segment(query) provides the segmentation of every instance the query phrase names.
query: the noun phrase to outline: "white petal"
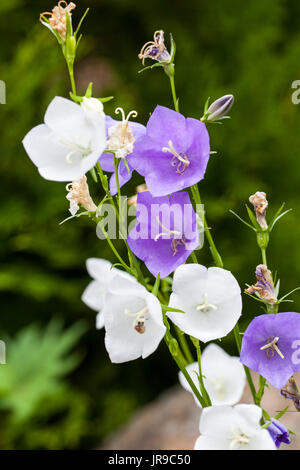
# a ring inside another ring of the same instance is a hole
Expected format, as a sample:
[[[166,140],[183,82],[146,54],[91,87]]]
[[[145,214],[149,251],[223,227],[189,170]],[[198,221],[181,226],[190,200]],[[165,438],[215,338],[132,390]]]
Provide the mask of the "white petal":
[[[100,311],[103,307],[104,298],[106,291],[103,287],[99,282],[94,280],[95,281],[90,282],[83,293],[81,299],[87,306],[96,311]]]
[[[227,438],[230,440],[232,433],[233,428],[239,428],[241,420],[237,412],[232,407],[223,405],[225,406],[213,406],[204,408],[201,415],[200,422],[200,433],[206,436],[214,438]]]
[[[194,450],[228,450],[230,444],[228,440],[223,438],[217,437],[216,438],[205,436],[200,436],[196,441],[195,443]]]
[[[261,429],[257,434],[251,438],[249,443],[248,445],[248,449],[251,450],[277,450],[276,446],[268,431],[265,429]]]
[[[215,344],[210,344],[205,349],[201,356],[202,371],[204,378],[204,384],[211,399],[213,405],[233,405],[239,402],[243,393],[246,381],[245,373],[242,365],[238,357],[232,357],[226,353],[223,349]]]
[[[191,300],[197,302],[199,298],[198,292],[205,292],[207,284],[208,272],[207,268],[201,265],[197,264],[183,264],[176,269],[174,274],[173,285],[172,289],[174,293],[181,295],[183,294]]]
[[[252,427],[253,429],[253,433],[256,429],[260,428],[260,420],[262,416],[262,410],[259,406],[252,404],[239,404],[234,407],[237,412],[247,421],[248,425]]]
[[[101,282],[105,281],[105,285],[107,282],[107,277],[111,276],[111,278],[113,274],[111,268],[112,265],[108,260],[99,258],[90,258],[86,260],[86,267],[88,272],[91,277]]]
[[[138,283],[134,277],[127,273],[119,270],[115,270],[113,279],[111,281],[109,287],[110,292],[115,293],[122,295],[130,294],[135,295],[140,295],[143,297],[147,291],[145,287]]]
[[[27,134],[23,140],[24,147],[29,157],[38,168],[58,164],[65,159],[67,154],[66,147],[57,140],[54,133],[46,125],[42,124],[35,127],[30,131]]]
[[[75,142],[87,148],[90,144],[91,134],[91,125],[87,120],[84,111],[81,106],[68,99],[61,97],[55,97],[49,105],[46,112],[44,120],[46,125],[55,132],[56,135],[61,137],[61,139],[67,142]]]
[[[136,359],[141,356],[144,358],[154,352],[165,333],[165,327],[160,325],[157,320],[158,312],[158,305],[153,300],[149,300],[148,294],[146,290],[138,291],[133,289],[126,294],[119,291],[117,296],[115,293],[109,292],[105,299],[105,304],[103,310],[105,330],[106,330],[105,343],[109,355],[112,362],[120,363]],[[134,327],[134,318],[125,313],[126,309],[130,313],[135,313],[142,310],[147,305],[149,313],[145,322],[145,331],[142,335],[136,331]]]
[[[100,312],[99,312],[96,317],[96,329],[102,329],[104,326],[104,315]]]

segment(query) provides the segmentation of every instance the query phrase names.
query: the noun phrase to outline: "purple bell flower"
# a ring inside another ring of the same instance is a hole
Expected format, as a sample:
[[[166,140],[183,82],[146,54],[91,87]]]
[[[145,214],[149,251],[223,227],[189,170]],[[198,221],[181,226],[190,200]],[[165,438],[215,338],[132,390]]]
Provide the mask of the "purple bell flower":
[[[127,241],[129,246],[132,251],[139,259],[143,260],[151,273],[156,277],[160,272],[160,277],[164,278],[174,271],[177,267],[184,263],[188,257],[199,245],[199,237],[197,225],[196,214],[190,201],[189,195],[185,192],[175,193],[170,196],[155,198],[148,191],[137,194],[137,223],[135,227],[129,234]]]
[[[157,106],[146,125],[146,133],[136,142],[133,154],[129,156],[128,161],[132,167],[145,178],[148,189],[153,196],[164,196],[191,186],[203,179],[206,169],[210,154],[209,134],[204,123],[196,119],[186,118],[180,113],[162,106]]]
[[[281,444],[281,443],[290,444],[291,442],[290,435],[288,430],[281,422],[274,418],[271,418],[271,423],[267,428],[267,429],[273,440],[277,448],[279,448]]]
[[[264,377],[275,387],[279,389],[283,387],[294,372],[300,371],[300,314],[295,312],[285,312],[276,314],[265,314],[254,318],[246,330],[243,336],[240,358],[241,362],[250,369],[256,371]]]

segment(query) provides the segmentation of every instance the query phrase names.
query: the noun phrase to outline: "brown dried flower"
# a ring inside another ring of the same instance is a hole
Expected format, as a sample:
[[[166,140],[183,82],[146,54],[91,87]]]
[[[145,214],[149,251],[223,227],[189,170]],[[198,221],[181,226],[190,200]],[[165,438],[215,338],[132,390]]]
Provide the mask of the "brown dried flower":
[[[267,265],[261,264],[256,267],[256,273],[257,283],[246,289],[245,288],[245,293],[252,294],[258,293],[261,300],[263,300],[268,303],[273,303],[277,302],[274,285],[270,270],[268,270]]]
[[[76,214],[79,209],[79,205],[83,206],[86,210],[91,211],[96,211],[97,207],[93,201],[89,193],[89,189],[86,176],[84,175],[80,180],[74,181],[66,186],[68,193],[66,197],[70,202],[70,211],[73,216]]]
[[[250,203],[253,204],[256,215],[257,222],[258,222],[262,229],[267,229],[268,227],[267,223],[265,219],[266,211],[268,207],[268,202],[266,198],[266,193],[262,192],[256,192],[255,194],[250,196],[249,199]]]
[[[57,31],[63,40],[67,39],[66,38],[67,23],[66,18],[66,12],[71,16],[72,15],[71,11],[75,9],[76,5],[72,2],[68,4],[65,0],[58,1],[58,5],[53,8],[52,12],[45,12],[40,15],[40,19],[41,21],[43,16],[49,16],[49,24],[51,28]]]

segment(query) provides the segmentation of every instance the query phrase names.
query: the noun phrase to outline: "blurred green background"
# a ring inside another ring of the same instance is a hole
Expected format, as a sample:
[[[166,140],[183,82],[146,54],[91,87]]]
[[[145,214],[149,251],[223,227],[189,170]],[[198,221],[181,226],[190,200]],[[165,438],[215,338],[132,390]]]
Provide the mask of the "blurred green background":
[[[68,96],[69,86],[64,60],[55,39],[38,21],[40,12],[52,10],[52,0],[0,0],[1,48],[0,77],[7,85],[7,105],[0,105],[1,135],[0,284],[1,308],[0,337],[7,342],[7,366],[0,366],[0,449],[92,448],[127,421],[133,413],[177,380],[177,372],[163,344],[151,358],[121,365],[110,364],[103,342],[103,331],[95,330],[95,314],[81,302],[80,297],[89,280],[84,261],[91,256],[113,259],[105,243],[97,239],[91,221],[80,218],[60,226],[59,222],[68,216],[65,185],[43,180],[23,150],[21,139],[34,126],[42,122],[46,107],[55,95]],[[298,196],[300,176],[300,107],[291,103],[291,83],[300,77],[300,5],[298,0],[252,0],[244,4],[237,0],[172,0],[144,2],[136,0],[79,0],[73,16],[74,25],[88,6],[92,8],[82,28],[84,36],[76,69],[76,78],[79,92],[84,92],[89,82],[94,81],[94,96],[114,95],[115,99],[106,105],[105,112],[111,115],[117,106],[139,111],[139,121],[145,123],[156,104],[172,106],[168,80],[159,68],[138,75],[141,65],[136,57],[142,45],[152,38],[154,30],[164,29],[168,44],[168,33],[172,32],[177,43],[176,80],[181,112],[188,116],[200,118],[207,97],[214,99],[226,93],[234,93],[236,101],[231,112],[232,119],[221,126],[210,126],[212,149],[219,151],[210,161],[205,180],[199,184],[210,224],[226,265],[237,277],[241,286],[254,280],[254,268],[261,260],[255,241],[255,235],[229,213],[229,208],[244,216],[248,196],[258,190],[267,192],[270,205],[269,214],[273,214],[284,200],[294,210],[274,228],[268,251],[269,268],[280,273],[282,294],[300,284],[300,201]],[[258,305],[245,298],[244,323],[257,313]],[[204,265],[212,264],[206,245],[198,256]],[[229,352],[236,353],[231,336],[221,343]],[[136,175],[126,189],[130,195],[141,179]],[[300,298],[296,296],[292,310],[300,309]],[[96,199],[101,197],[95,185],[91,184]]]

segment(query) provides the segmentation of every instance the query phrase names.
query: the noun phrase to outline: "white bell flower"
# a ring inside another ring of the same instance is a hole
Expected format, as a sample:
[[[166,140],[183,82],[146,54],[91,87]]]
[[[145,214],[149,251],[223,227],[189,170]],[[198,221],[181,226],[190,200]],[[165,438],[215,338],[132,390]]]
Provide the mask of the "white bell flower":
[[[168,312],[167,314],[172,321],[184,332],[204,342],[206,342],[226,336],[233,328],[237,322],[241,314],[242,308],[241,290],[237,281],[229,271],[215,267],[207,268],[198,264],[185,264],[177,268],[174,275],[172,293],[170,297],[169,306],[183,311],[186,313],[174,312]]]
[[[131,280],[132,282],[136,282],[135,278],[129,274],[116,268],[112,267],[112,265],[108,260],[96,258],[89,258],[86,262],[86,267],[89,274],[93,279],[86,288],[81,298],[86,305],[92,309],[98,312],[96,319],[96,326],[98,330],[104,326],[104,321],[102,313],[102,308],[103,310],[105,296],[108,290],[108,287],[113,279],[117,274]]]
[[[263,412],[259,406],[251,404],[239,404],[234,407],[226,406],[212,406],[203,409],[200,420],[200,436],[196,441],[194,448],[196,450],[276,450],[275,444],[267,429],[262,429],[260,425],[260,420]]]
[[[229,355],[220,347],[212,343],[207,346],[201,356],[201,367],[204,385],[211,399],[212,405],[234,405],[240,401],[245,385],[246,379],[243,367],[238,357],[233,357]],[[200,390],[198,377],[199,375],[199,369],[198,362],[194,362],[186,367],[188,373],[199,390]],[[192,393],[192,389],[181,371],[179,373],[179,380],[182,386],[188,391]],[[201,405],[193,393],[197,405]]]
[[[24,137],[23,144],[25,149],[30,158],[37,167],[39,172],[44,179],[55,181],[71,181],[80,180],[87,172],[93,168],[106,146],[106,131],[105,116],[102,103],[97,100],[97,106],[93,98],[87,98],[79,105],[70,100],[60,97],[55,97],[49,105],[44,118],[45,123],[35,127]]]
[[[105,345],[112,362],[116,363],[120,363],[136,359],[140,357],[145,358],[154,352],[165,335],[166,328],[163,322],[163,317],[160,303],[157,298],[144,287],[138,283],[128,279],[123,276],[116,275],[110,284],[108,292],[105,297],[105,301],[103,311],[105,332]]]

